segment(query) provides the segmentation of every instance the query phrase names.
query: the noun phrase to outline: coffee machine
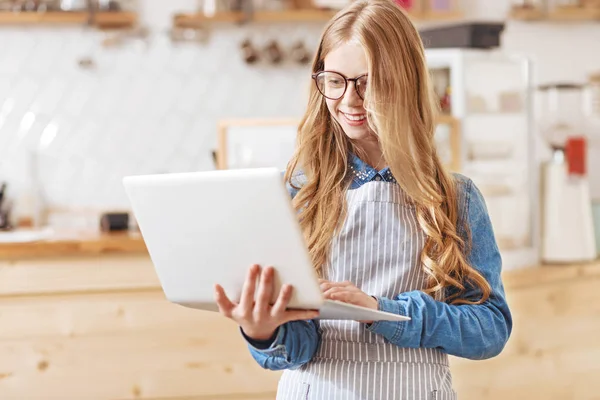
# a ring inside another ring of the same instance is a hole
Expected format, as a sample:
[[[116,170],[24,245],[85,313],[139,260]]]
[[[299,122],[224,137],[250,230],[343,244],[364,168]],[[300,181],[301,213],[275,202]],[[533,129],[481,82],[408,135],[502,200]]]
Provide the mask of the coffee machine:
[[[560,83],[541,86],[542,106],[539,123],[542,135],[549,146],[551,153],[550,158],[541,165],[542,201],[542,241],[541,258],[544,263],[571,263],[590,261],[596,259],[595,240],[590,190],[587,168],[587,148],[588,140],[585,130],[585,117],[582,111],[583,84]]]

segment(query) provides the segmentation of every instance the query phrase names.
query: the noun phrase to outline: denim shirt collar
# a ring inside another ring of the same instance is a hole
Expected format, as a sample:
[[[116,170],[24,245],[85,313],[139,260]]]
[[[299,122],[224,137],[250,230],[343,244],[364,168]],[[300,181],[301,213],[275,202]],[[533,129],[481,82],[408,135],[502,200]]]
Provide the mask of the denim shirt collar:
[[[374,181],[383,181],[393,183],[397,183],[389,167],[387,167],[379,171],[369,165],[362,160],[355,154],[350,152],[348,162],[350,171],[353,175],[353,179],[351,187],[352,189],[357,188],[368,182]]]

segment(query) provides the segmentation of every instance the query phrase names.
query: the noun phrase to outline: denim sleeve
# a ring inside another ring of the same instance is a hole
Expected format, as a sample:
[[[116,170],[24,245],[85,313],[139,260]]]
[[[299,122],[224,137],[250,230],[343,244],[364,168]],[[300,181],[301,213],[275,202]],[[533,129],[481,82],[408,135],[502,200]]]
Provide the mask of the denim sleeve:
[[[405,322],[375,322],[367,328],[373,332],[383,335],[386,340],[398,346],[413,348],[437,348],[451,355],[471,359],[485,359],[494,357],[502,351],[512,331],[512,317],[506,301],[501,275],[502,261],[484,199],[478,188],[468,178],[458,177],[459,183],[462,187],[463,194],[459,204],[472,236],[471,250],[468,254],[468,262],[486,278],[492,289],[489,299],[481,305],[452,305],[438,301],[420,291],[413,291],[400,294],[391,299],[379,298],[379,308],[385,311],[410,316],[412,320]],[[479,292],[471,287],[464,296],[473,299],[477,298]],[[461,236],[466,237],[466,232],[460,231]]]
[[[248,343],[248,347],[252,356],[262,368],[272,370],[295,369],[310,361],[316,352],[320,341],[320,337],[317,320],[309,320],[307,321],[294,321],[281,325],[278,329],[275,340],[268,348],[258,348],[253,345],[253,342],[242,333]]]
[[[246,336],[240,328],[240,330],[248,345],[251,355],[263,368],[272,370],[293,369],[297,368],[311,360],[317,350],[320,340],[320,335],[317,320],[310,320],[306,321],[293,321],[282,325],[276,330],[274,342],[270,343],[260,342],[254,341]],[[298,189],[286,182],[286,186],[292,199],[297,194]],[[302,183],[303,177],[300,173],[292,178],[295,187]]]

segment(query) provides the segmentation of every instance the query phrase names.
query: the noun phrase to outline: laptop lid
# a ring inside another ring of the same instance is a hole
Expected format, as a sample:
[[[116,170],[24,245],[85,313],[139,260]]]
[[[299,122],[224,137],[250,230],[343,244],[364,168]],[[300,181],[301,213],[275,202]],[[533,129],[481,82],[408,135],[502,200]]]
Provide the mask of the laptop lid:
[[[323,301],[316,274],[312,266],[299,225],[280,171],[275,168],[256,168],[152,175],[130,176],[124,178],[123,183],[133,211],[165,295],[169,301],[189,307],[217,311],[214,299],[214,284],[219,283],[233,301],[239,300],[248,268],[255,263],[265,267],[271,265],[276,269],[274,301],[283,282],[295,286],[289,308],[318,309]]]

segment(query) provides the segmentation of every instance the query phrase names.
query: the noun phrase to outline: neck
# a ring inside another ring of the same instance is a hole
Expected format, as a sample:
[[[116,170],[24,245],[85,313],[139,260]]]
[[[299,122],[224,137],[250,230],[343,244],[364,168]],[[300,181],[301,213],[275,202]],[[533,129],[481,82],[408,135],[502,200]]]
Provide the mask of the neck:
[[[366,139],[355,143],[356,147],[357,147],[364,153],[366,158],[363,161],[372,167],[378,170],[383,169],[386,165],[381,149],[377,140],[372,140]]]

